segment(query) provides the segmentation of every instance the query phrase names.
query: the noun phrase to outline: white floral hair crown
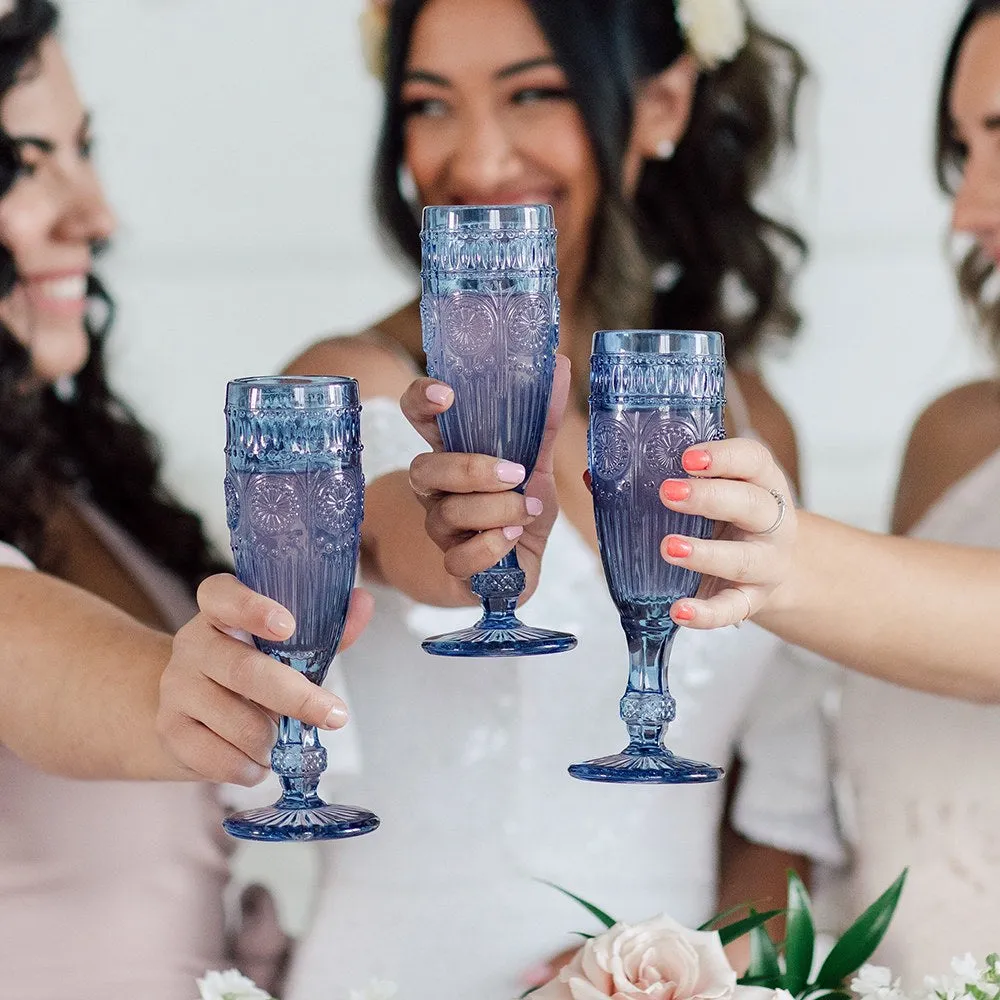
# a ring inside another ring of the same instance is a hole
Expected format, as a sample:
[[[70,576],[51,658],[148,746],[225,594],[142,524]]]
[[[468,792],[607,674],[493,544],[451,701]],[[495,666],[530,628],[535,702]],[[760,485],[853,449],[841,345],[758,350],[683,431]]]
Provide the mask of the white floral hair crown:
[[[702,69],[711,70],[733,59],[746,44],[748,36],[747,19],[741,0],[673,0],[676,18],[690,51]],[[365,60],[369,70],[376,78],[383,79],[386,71],[386,44],[392,0],[368,0],[360,21]]]

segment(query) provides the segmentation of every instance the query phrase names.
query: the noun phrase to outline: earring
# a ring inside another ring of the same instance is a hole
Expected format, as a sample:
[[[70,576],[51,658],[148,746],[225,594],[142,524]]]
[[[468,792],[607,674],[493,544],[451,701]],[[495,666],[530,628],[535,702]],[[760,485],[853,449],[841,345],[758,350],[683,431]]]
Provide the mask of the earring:
[[[675,143],[668,139],[662,139],[657,143],[655,151],[655,159],[662,161],[669,161],[674,156],[676,149]]]

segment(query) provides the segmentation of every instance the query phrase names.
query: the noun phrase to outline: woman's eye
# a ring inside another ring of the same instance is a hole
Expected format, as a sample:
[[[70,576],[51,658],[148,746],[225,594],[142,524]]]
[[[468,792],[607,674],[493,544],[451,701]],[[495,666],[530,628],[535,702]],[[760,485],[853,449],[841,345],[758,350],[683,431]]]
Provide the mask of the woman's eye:
[[[533,88],[527,88],[516,92],[512,98],[514,103],[520,105],[530,105],[546,101],[560,100],[566,100],[570,98],[570,94],[567,88],[547,87],[537,87]]]
[[[94,139],[88,136],[79,143],[78,150],[79,154],[82,159],[89,160],[92,156],[94,145]]]
[[[440,118],[445,116],[449,110],[446,103],[439,99],[421,99],[404,102],[403,107],[403,114],[405,118],[418,117]]]
[[[17,173],[17,177],[30,177],[35,174],[39,165],[37,162],[31,162],[26,160],[22,157],[19,163]]]

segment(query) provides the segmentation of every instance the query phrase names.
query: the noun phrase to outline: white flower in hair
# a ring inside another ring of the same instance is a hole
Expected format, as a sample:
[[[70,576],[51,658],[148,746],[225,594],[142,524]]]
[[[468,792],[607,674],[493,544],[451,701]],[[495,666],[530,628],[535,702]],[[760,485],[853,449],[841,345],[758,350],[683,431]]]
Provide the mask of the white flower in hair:
[[[386,46],[391,4],[391,0],[368,0],[365,9],[359,19],[364,59],[369,72],[378,79],[384,79],[386,68]]]
[[[689,49],[703,68],[712,69],[733,59],[747,42],[747,19],[740,0],[675,0],[676,17],[685,35]]]

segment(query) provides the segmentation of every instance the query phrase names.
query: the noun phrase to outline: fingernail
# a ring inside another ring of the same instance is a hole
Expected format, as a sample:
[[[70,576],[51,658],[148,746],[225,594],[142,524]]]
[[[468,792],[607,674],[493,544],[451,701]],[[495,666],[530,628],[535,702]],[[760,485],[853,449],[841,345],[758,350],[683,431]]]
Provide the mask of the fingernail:
[[[504,483],[517,485],[522,482],[525,477],[526,471],[522,465],[504,460],[500,460],[495,467],[495,473],[499,481]]]
[[[689,449],[683,456],[682,463],[684,468],[689,471],[705,471],[711,466],[711,456],[707,451],[696,449]]]
[[[525,497],[525,504],[527,513],[532,516],[537,516],[541,514],[544,508],[543,502],[539,499],[534,497]]]
[[[339,729],[346,725],[349,720],[349,714],[346,708],[341,706],[334,706],[329,711],[322,725],[325,730],[334,730]]]
[[[243,773],[243,779],[241,783],[250,786],[259,784],[269,774],[269,770],[256,763],[252,762],[245,766]]]
[[[685,605],[675,605],[672,609],[672,617],[677,620],[684,621],[692,621],[695,617],[695,613],[693,609]]]
[[[509,541],[514,541],[522,535],[524,530],[523,527],[517,526],[504,527],[502,531],[505,538]]]
[[[669,480],[661,483],[661,493],[666,500],[676,502],[680,502],[689,499],[691,492],[691,486],[685,482],[677,480]]]
[[[272,610],[268,615],[266,621],[266,626],[272,635],[286,638],[290,636],[294,630],[295,626],[294,619],[286,611],[280,610]]]
[[[693,548],[691,544],[682,538],[675,536],[668,537],[666,547],[668,555],[674,558],[687,558],[692,554]]]
[[[449,387],[439,384],[429,386],[426,390],[426,397],[433,403],[437,405],[445,405],[451,402],[453,396],[453,392]]]

